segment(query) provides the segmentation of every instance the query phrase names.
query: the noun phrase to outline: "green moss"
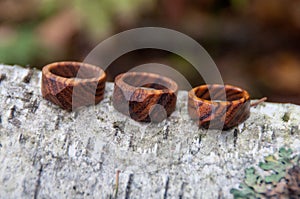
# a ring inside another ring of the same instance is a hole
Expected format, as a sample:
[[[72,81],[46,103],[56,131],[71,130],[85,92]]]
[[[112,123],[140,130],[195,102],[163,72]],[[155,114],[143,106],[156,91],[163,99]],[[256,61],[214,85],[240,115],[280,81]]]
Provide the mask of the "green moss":
[[[244,181],[240,184],[239,189],[231,189],[230,193],[233,194],[235,199],[246,198],[250,199],[259,198],[267,198],[274,195],[287,194],[286,192],[282,193],[275,188],[278,187],[280,182],[280,186],[288,186],[286,182],[285,184],[280,181],[284,178],[287,178],[285,182],[289,181],[288,176],[289,169],[293,168],[294,166],[299,164],[300,156],[298,155],[294,156],[291,149],[280,148],[278,155],[270,155],[265,157],[263,162],[259,162],[259,168],[266,172],[265,178],[257,173],[257,171],[252,167],[245,170],[245,177]]]
[[[284,122],[288,122],[290,119],[290,112],[286,112],[282,118],[282,119]]]

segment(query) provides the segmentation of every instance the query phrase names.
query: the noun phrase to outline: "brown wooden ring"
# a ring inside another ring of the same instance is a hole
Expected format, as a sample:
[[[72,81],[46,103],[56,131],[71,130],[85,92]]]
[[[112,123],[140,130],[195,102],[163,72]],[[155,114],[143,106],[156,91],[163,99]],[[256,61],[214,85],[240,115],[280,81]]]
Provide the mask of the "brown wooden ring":
[[[223,85],[213,84],[211,85],[204,85],[196,87],[189,91],[188,96],[188,112],[191,118],[197,121],[200,127],[208,128],[213,129],[221,129],[226,130],[238,125],[246,120],[250,115],[250,97],[247,91],[237,87],[229,85]],[[221,96],[226,93],[226,101],[218,100]]]
[[[52,63],[43,67],[42,72],[42,82],[41,91],[44,98],[66,110],[70,111],[74,109],[78,108],[82,106],[93,105],[99,103],[103,99],[104,95],[106,75],[104,71],[99,67],[92,65],[84,63],[78,62],[55,62],[57,63]]]
[[[177,95],[178,87],[176,83],[172,80],[166,77],[161,76],[157,74],[138,72],[129,72],[118,75],[115,79],[115,82],[113,96],[113,105],[115,109],[124,114],[131,117],[134,120],[141,122],[159,122],[170,116],[176,107]],[[159,105],[161,106],[154,106]]]

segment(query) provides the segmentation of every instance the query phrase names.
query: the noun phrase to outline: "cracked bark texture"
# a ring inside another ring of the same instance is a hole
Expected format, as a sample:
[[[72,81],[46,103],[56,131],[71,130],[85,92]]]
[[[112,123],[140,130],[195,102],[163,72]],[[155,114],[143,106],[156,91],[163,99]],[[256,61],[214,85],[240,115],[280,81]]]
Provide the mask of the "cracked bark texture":
[[[296,152],[300,153],[300,133],[299,129],[300,107],[292,104],[279,104],[265,103],[251,109],[251,116],[246,122],[231,130],[222,132],[201,130],[190,120],[187,111],[187,92],[181,90],[178,95],[177,109],[168,119],[158,124],[140,124],[117,112],[113,108],[111,99],[113,87],[113,83],[107,83],[104,101],[97,105],[84,108],[76,112],[69,113],[42,99],[40,91],[41,73],[35,70],[12,66],[0,65],[0,191],[0,198],[233,198],[229,192],[231,188],[236,188],[244,176],[244,168],[255,165],[267,155],[276,151],[283,146],[290,147]],[[115,174],[120,171],[118,179]]]

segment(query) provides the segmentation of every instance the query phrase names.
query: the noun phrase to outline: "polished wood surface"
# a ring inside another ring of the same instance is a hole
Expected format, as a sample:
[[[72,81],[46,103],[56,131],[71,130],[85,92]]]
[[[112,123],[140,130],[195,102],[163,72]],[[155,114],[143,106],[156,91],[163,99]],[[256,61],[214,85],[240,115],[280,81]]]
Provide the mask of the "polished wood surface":
[[[99,103],[103,98],[105,88],[105,84],[106,76],[104,71],[99,67],[84,63],[76,62],[57,62],[45,66],[42,71],[42,84],[41,89],[43,97],[48,100],[66,110],[71,111],[80,107]]]
[[[159,122],[170,116],[176,107],[177,94],[178,88],[177,84],[172,80],[168,78],[161,76],[157,74],[149,73],[133,72],[129,72],[118,75],[115,79],[115,83],[113,97],[113,105],[115,109],[137,121],[142,122]]]
[[[197,121],[200,127],[216,129],[221,129],[226,130],[231,128],[245,121],[250,115],[250,97],[247,91],[240,88],[229,85],[222,85],[214,84],[212,85],[204,85],[197,87],[193,88],[188,95],[188,111],[190,116],[193,120]]]

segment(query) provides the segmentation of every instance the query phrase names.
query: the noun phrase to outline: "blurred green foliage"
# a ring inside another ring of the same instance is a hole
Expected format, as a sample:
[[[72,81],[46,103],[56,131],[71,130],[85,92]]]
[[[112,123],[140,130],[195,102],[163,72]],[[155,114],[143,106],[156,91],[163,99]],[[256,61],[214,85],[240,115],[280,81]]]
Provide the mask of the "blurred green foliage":
[[[48,19],[65,10],[75,10],[77,13],[76,17],[78,17],[83,31],[88,35],[89,39],[98,41],[102,39],[112,32],[116,26],[116,21],[121,20],[119,23],[129,23],[137,18],[141,7],[149,9],[154,1],[150,0],[107,0],[95,1],[73,0],[60,1],[58,0],[43,0],[39,1],[33,0],[27,0],[35,2],[38,6],[27,12],[33,12],[35,16],[27,18],[21,21],[23,22],[7,20],[7,23],[3,23],[13,29],[14,34],[13,36],[9,35],[0,36],[0,63],[25,65],[32,64],[38,60],[47,60],[47,53],[49,56],[53,55],[49,49],[42,44],[37,35],[37,29]],[[64,30],[56,30],[60,32]],[[66,50],[69,46],[65,46]]]
[[[115,28],[116,24],[115,24],[117,20],[121,20],[123,22],[127,23],[131,21],[136,19],[140,13],[141,8],[151,8],[155,2],[152,0],[110,0],[92,1],[88,2],[83,0],[75,0],[69,2],[75,6],[75,7],[82,16],[89,30],[93,35],[94,37],[99,38],[99,36],[108,34]]]
[[[38,18],[41,20],[43,20],[49,17],[50,17],[60,10],[60,9],[65,3],[62,2],[64,1],[54,0],[43,0],[41,1],[40,2],[40,6],[38,12]]]
[[[230,0],[231,2],[232,7],[236,10],[239,11],[245,9],[249,3],[249,0]]]
[[[20,28],[16,35],[9,39],[9,41],[0,41],[0,58],[1,62],[13,64],[19,64],[30,63],[31,60],[40,55],[42,55],[41,52],[41,48],[30,28],[24,27],[26,28]]]

